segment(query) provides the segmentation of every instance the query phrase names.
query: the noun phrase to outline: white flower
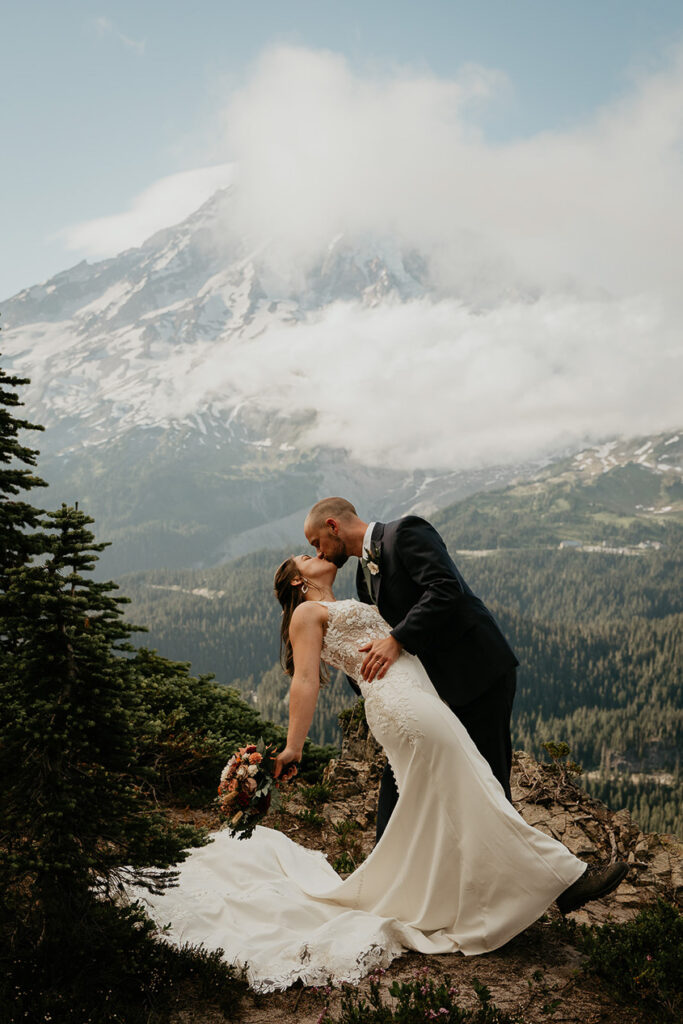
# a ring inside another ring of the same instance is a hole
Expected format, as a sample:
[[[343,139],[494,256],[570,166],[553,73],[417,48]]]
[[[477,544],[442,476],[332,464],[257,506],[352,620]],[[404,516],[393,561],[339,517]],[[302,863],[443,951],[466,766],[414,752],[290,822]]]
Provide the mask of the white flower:
[[[371,575],[375,575],[380,572],[379,561],[380,563],[381,552],[377,547],[373,547],[371,551],[365,547],[362,560],[363,567],[367,567]]]
[[[236,772],[236,778],[245,778],[248,773],[248,769],[246,765],[242,764],[238,768]]]
[[[255,776],[257,773],[259,768],[258,764],[253,764],[248,767],[248,772],[249,776]]]

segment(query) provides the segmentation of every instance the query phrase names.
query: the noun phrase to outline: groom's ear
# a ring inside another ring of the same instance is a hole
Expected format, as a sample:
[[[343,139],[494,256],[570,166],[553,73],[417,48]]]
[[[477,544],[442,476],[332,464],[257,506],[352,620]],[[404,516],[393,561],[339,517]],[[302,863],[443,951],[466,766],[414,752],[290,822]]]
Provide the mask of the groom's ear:
[[[335,536],[338,535],[339,526],[338,525],[338,521],[332,518],[325,519],[325,524]]]

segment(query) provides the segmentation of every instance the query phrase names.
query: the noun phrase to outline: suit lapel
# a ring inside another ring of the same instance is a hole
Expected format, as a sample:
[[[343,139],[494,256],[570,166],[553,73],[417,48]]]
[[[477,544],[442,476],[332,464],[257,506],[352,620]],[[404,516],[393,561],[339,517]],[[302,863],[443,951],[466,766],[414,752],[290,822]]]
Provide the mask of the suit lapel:
[[[371,537],[371,544],[373,551],[376,546],[381,549],[381,545],[384,533],[384,523],[376,522]],[[380,568],[380,572],[371,577],[371,596],[375,604],[378,605],[378,601],[382,578],[382,573]]]

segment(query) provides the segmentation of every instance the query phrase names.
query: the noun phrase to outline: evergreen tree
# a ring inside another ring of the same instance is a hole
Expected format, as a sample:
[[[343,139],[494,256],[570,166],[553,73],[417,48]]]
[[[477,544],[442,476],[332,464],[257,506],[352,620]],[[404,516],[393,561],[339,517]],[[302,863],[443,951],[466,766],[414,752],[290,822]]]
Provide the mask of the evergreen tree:
[[[12,409],[21,404],[13,388],[28,381],[0,372],[0,961],[0,1021],[48,1020],[76,1024],[95,1019],[100,1024],[149,1024],[166,1019],[169,1006],[182,1000],[182,985],[196,984],[231,1015],[245,986],[235,970],[221,961],[219,952],[208,954],[189,946],[179,951],[157,940],[155,927],[138,906],[121,906],[115,897],[115,883],[124,877],[152,888],[165,887],[174,877],[167,867],[185,858],[184,848],[204,842],[201,833],[189,826],[172,826],[148,795],[153,769],[141,767],[139,727],[149,712],[139,685],[139,662],[128,639],[134,628],[121,621],[124,598],[114,596],[115,584],[94,582],[88,575],[105,544],[96,544],[88,526],[93,521],[72,507],[48,515],[15,497],[44,482],[32,473],[38,452],[19,444],[20,429],[43,429],[13,416]]]
[[[49,554],[41,564],[10,569],[6,600],[5,630],[13,653],[5,659],[4,713],[0,728],[0,775],[4,780],[3,819],[0,825],[0,866],[12,873],[14,884],[30,881],[32,915],[37,915],[41,935],[63,942],[65,926],[83,925],[95,884],[108,894],[112,881],[127,873],[151,886],[167,884],[172,876],[143,869],[148,864],[163,868],[183,858],[182,847],[199,842],[194,828],[173,828],[161,813],[153,810],[143,789],[144,775],[136,765],[135,708],[135,679],[132,660],[122,655],[133,649],[127,641],[133,628],[121,621],[123,598],[112,596],[115,584],[95,582],[87,576],[104,544],[96,544],[88,527],[92,520],[76,509],[63,507],[47,517],[53,528]]]
[[[42,427],[15,417],[12,411],[23,404],[14,388],[29,383],[27,379],[8,374],[0,366],[0,595],[5,588],[7,571],[10,567],[21,565],[33,555],[43,550],[45,538],[39,530],[42,512],[23,500],[16,500],[16,496],[35,487],[45,487],[45,482],[33,473],[32,469],[36,464],[38,452],[20,443],[18,435],[20,430],[33,430],[42,431]]]

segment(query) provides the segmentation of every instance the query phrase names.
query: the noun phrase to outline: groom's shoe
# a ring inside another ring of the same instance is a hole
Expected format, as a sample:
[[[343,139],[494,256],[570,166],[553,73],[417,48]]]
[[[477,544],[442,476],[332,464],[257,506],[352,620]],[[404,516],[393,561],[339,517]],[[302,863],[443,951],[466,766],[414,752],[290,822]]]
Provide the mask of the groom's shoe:
[[[605,867],[587,865],[586,870],[582,876],[565,890],[557,899],[556,903],[560,911],[564,915],[578,909],[586,903],[603,897],[613,891],[620,883],[628,872],[628,865],[622,861],[618,861]]]

